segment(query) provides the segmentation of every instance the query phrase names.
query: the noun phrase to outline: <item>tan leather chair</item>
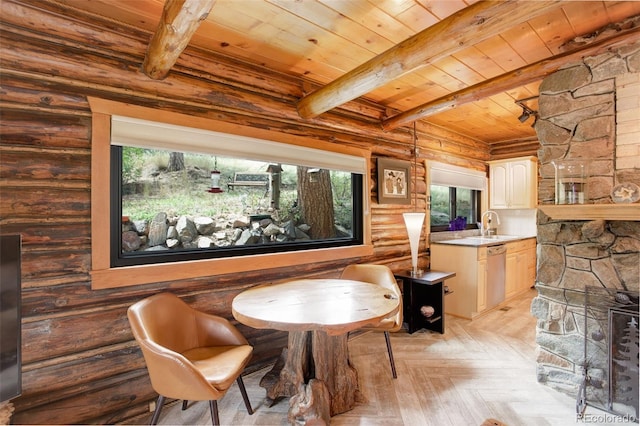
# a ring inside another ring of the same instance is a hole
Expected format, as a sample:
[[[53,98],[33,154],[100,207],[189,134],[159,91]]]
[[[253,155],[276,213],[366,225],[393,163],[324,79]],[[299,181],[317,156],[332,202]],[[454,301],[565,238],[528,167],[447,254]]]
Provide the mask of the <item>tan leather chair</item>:
[[[393,377],[397,378],[396,370],[389,333],[397,331],[402,328],[403,314],[403,305],[401,292],[393,273],[387,266],[370,264],[355,264],[346,266],[341,275],[341,279],[346,279],[372,283],[389,289],[398,298],[400,307],[398,313],[392,317],[385,319],[377,326],[362,328],[367,330],[384,331],[385,338]]]
[[[171,293],[161,293],[139,301],[129,308],[127,314],[133,334],[143,353],[153,388],[159,395],[151,424],[156,424],[166,397],[184,400],[183,405],[184,410],[188,400],[200,401],[208,400],[214,426],[219,424],[217,400],[223,397],[235,380],[238,384],[249,415],[253,413],[241,376],[242,371],[251,358],[253,349],[242,335],[227,319],[195,310],[179,298]]]

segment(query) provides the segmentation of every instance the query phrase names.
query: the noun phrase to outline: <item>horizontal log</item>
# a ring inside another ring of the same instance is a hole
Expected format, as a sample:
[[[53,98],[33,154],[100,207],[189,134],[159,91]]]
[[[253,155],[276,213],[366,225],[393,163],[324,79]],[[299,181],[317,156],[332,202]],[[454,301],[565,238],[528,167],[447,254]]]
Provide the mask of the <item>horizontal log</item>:
[[[232,298],[244,289],[262,282],[275,282],[290,279],[291,275],[303,277],[313,277],[316,273],[325,274],[324,265],[306,265],[285,270],[273,269],[243,273],[241,279],[235,274],[217,275],[191,280],[185,280],[178,282],[160,283],[116,289],[102,290],[98,292],[91,290],[89,277],[85,274],[82,280],[71,281],[45,287],[30,288],[23,293],[23,313],[26,317],[67,312],[72,316],[74,310],[90,307],[107,307],[115,304],[130,305],[143,298],[161,291],[169,291],[178,295],[197,309],[232,319],[230,305]]]
[[[57,393],[67,388],[71,388],[80,385],[88,385],[106,378],[135,370],[143,370],[146,366],[138,345],[134,340],[123,344],[102,347],[87,354],[80,352],[68,357],[47,360],[44,366],[39,363],[27,365],[23,369],[23,393],[32,395],[36,395],[46,389],[46,393],[52,392]]]
[[[434,161],[444,163],[449,163],[449,164],[485,172],[487,171],[487,166],[485,161],[478,161],[474,159],[470,159],[469,157],[462,157],[455,155],[451,155],[444,153],[429,152],[427,153],[423,153],[423,157],[424,157],[426,161]],[[486,155],[489,156],[488,150]]]
[[[57,180],[42,180],[38,181],[32,180],[8,179],[0,179],[0,185],[6,188],[11,188],[23,191],[30,189],[44,190],[46,191],[55,189],[56,190],[78,190],[89,191],[91,187],[90,182],[79,180],[55,181]]]
[[[32,188],[28,191],[22,191],[21,188],[5,187],[0,188],[0,211],[3,217],[7,216],[18,217],[50,217],[54,215],[61,216],[73,216],[80,217],[88,215],[90,207],[90,194],[88,189],[71,189],[67,190],[58,188],[38,189]]]
[[[142,63],[142,54],[146,49],[151,33],[134,26],[102,20],[96,16],[74,8],[74,4],[61,5],[47,1],[39,1],[36,7],[27,5],[2,3],[3,9],[8,8],[5,15],[11,23],[16,25],[11,29],[23,37],[32,37],[36,33],[44,40],[57,44],[69,44],[70,40],[77,45],[104,55],[126,59],[131,57],[138,58]],[[294,102],[302,96],[302,83],[291,75],[250,65],[229,56],[186,48],[173,68],[176,73],[191,75],[197,78],[214,81],[274,97],[289,96]],[[378,123],[384,108],[366,100],[360,100],[343,104],[340,113],[356,116],[369,117],[372,123]],[[85,27],[62,18],[71,14],[95,22],[95,26]],[[59,25],[65,29],[63,38],[47,34],[48,29]],[[25,20],[14,17],[29,15],[29,29],[20,29]],[[121,34],[131,35],[124,39]]]
[[[111,377],[107,380],[59,391],[59,395],[46,394],[34,397],[21,397],[13,400],[15,411],[11,422],[15,424],[68,424],[68,419],[73,418],[77,424],[91,424],[94,418],[99,417],[101,413],[112,413],[113,425],[121,422],[120,412],[134,405],[144,404],[157,397],[150,385],[148,374],[142,374],[137,371]],[[31,407],[27,410],[23,406]]]
[[[69,3],[62,5],[46,1],[39,1],[36,7],[27,5],[2,3],[7,21],[13,24],[12,31],[16,31],[21,37],[32,37],[37,34],[43,39],[55,44],[65,44],[74,43],[83,48],[98,52],[106,56],[113,56],[124,59],[132,57],[137,58],[142,62],[142,54],[146,49],[151,33],[134,26],[102,20],[94,15],[89,15],[84,11],[76,9]],[[250,65],[228,56],[186,48],[174,68],[177,73],[190,75],[277,97],[288,96],[296,100],[302,96],[302,83],[291,75]],[[344,104],[341,109],[344,113],[371,118],[372,122],[378,123],[384,108],[371,102],[361,100]],[[95,26],[82,26],[63,18],[71,14],[95,22]],[[64,38],[53,36],[48,34],[48,29],[56,26],[65,27]],[[21,16],[29,16],[29,27],[25,29],[19,28],[25,23]],[[122,34],[131,35],[125,38]]]
[[[86,115],[86,96],[82,93],[62,93],[52,88],[45,88],[29,79],[17,76],[3,75],[3,84],[2,101],[6,106],[14,105],[18,108],[23,109],[30,109],[32,112],[34,107],[40,107],[44,111],[55,112],[54,120],[59,120],[60,116],[79,116]]]
[[[536,156],[539,148],[539,146],[535,146],[531,145],[528,149],[523,148],[515,150],[507,150],[498,152],[491,157],[495,160],[508,159],[512,159],[516,157],[531,156]]]
[[[25,36],[29,36],[25,23],[25,16],[29,17],[28,24],[35,32],[39,33],[41,38],[53,44],[66,45],[82,45],[89,50],[97,50],[101,47],[106,51],[110,50],[116,52],[120,50],[131,56],[137,57],[141,63],[151,33],[134,26],[129,26],[116,22],[99,19],[96,15],[91,15],[86,12],[81,12],[68,5],[48,0],[19,2],[3,1],[1,10],[3,15],[3,21],[11,25],[11,31]],[[96,25],[86,25],[82,21],[89,22],[96,22]],[[57,32],[51,31],[51,27],[62,30]],[[130,35],[126,37],[117,36],[123,34]],[[69,19],[70,15],[78,19]]]
[[[19,152],[6,150],[0,147],[0,153],[3,157],[4,166],[0,173],[0,179],[7,179],[7,184],[11,185],[13,179],[22,182],[26,180],[32,180],[41,184],[53,181],[80,181],[85,184],[90,178],[90,159],[88,151],[81,153],[85,155],[81,156],[76,153],[59,153],[50,151],[30,150]]]
[[[487,144],[481,141],[477,140],[455,133],[451,132],[443,127],[437,126],[425,121],[421,121],[419,122],[414,122],[416,130],[416,136],[420,147],[423,146],[423,140],[427,140],[444,145],[451,143],[453,144],[467,146],[472,149],[485,151],[489,148]]]
[[[23,252],[22,257],[22,266],[21,271],[23,280],[28,280],[48,277],[63,276],[69,274],[89,274],[91,262],[90,251],[90,247],[86,246],[84,250],[72,249],[62,250],[33,252]]]
[[[127,306],[114,306],[104,309],[69,311],[64,312],[64,316],[54,316],[32,317],[23,320],[22,331],[23,350],[22,359],[24,365],[93,349],[102,346],[112,345],[132,340],[132,335],[126,315]],[[72,335],[72,343],[68,342]]]
[[[147,400],[136,400],[112,413],[102,414],[96,417],[94,417],[87,423],[96,425],[119,424],[147,424],[151,421],[152,414],[149,410],[151,403],[156,401],[157,397],[154,393]],[[168,399],[166,403],[168,404],[174,402],[176,402]]]
[[[68,116],[63,116],[53,113],[49,114],[18,111],[3,108],[2,117],[0,124],[0,140],[2,145],[8,144],[22,146],[61,148],[66,149],[81,148],[90,151],[90,136],[91,122],[90,117]]]
[[[86,282],[90,280],[90,275],[87,273],[81,273],[75,274],[67,273],[67,274],[48,277],[28,278],[23,277],[22,282],[23,290],[27,289],[50,287],[61,286],[73,284],[80,282]]]
[[[57,75],[49,77],[38,76],[51,84],[63,86],[76,86],[78,80],[83,81],[87,92],[101,97],[108,93],[125,95],[129,101],[137,97],[142,99],[161,101],[165,105],[177,105],[195,108],[200,115],[205,114],[212,115],[212,111],[233,113],[241,116],[253,113],[262,117],[267,116],[278,122],[286,121],[290,124],[301,125],[292,99],[277,98],[266,104],[262,96],[252,93],[235,91],[226,84],[216,84],[182,74],[171,75],[166,80],[154,82],[153,90],[148,90],[150,81],[135,69],[134,64],[123,67],[121,61],[115,61],[111,64],[102,57],[93,57],[87,52],[74,52],[70,51],[68,57],[61,53],[57,58]],[[305,122],[304,127],[324,127],[369,137],[376,134],[385,139],[407,142],[403,132],[383,132],[375,120],[364,124],[362,118],[355,120],[343,115],[333,116],[328,119],[316,119]],[[32,53],[28,55],[17,48],[5,52],[0,50],[7,68],[1,71],[12,76],[11,69],[20,65],[23,73],[29,70],[37,74],[49,59],[48,55],[39,57]],[[66,75],[76,75],[74,80],[63,77]],[[438,132],[444,134],[446,129],[438,128]],[[21,44],[20,39],[11,44]],[[126,89],[122,84],[126,81]],[[95,71],[96,66],[101,69]],[[453,137],[460,139],[459,135]]]
[[[21,234],[22,244],[23,251],[45,250],[74,249],[79,245],[87,246],[91,243],[90,234],[87,228],[89,221],[88,219],[82,220],[75,218],[71,221],[62,223],[58,222],[43,223],[39,221],[35,220],[26,226],[24,224],[12,225],[2,225],[2,234]]]
[[[375,258],[376,260],[399,261],[406,259],[410,259],[408,244],[408,240],[404,246],[392,245],[387,246],[383,245],[376,246],[374,250]]]

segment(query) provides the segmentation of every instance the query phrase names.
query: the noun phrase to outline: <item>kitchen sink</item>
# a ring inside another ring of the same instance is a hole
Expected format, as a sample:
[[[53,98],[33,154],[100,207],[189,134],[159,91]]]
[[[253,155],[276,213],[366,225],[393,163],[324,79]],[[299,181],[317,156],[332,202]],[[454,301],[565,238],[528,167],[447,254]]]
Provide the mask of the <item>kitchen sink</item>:
[[[504,235],[491,235],[487,236],[473,236],[461,238],[464,240],[471,240],[483,242],[506,241],[520,239],[524,238],[520,236]]]
[[[502,244],[511,241],[520,240],[529,237],[510,235],[489,235],[487,236],[469,236],[438,241],[433,242],[437,244],[448,244],[470,246],[492,246]]]

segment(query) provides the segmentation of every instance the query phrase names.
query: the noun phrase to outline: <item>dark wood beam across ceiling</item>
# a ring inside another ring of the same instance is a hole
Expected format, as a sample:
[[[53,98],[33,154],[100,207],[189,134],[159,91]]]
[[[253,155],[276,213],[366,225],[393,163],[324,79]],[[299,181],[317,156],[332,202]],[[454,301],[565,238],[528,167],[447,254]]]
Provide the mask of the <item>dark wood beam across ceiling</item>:
[[[469,45],[499,34],[516,24],[529,20],[561,5],[560,1],[517,1],[495,2],[481,1],[457,12],[400,43],[352,70],[330,83],[300,99],[297,106],[299,115],[306,119],[315,117],[331,109],[368,93],[388,83],[401,76],[463,49]]]

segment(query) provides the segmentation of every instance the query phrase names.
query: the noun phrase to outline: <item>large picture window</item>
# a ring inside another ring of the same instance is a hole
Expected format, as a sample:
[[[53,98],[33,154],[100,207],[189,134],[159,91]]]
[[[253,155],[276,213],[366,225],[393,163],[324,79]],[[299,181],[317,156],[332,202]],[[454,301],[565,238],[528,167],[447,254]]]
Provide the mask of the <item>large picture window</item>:
[[[112,181],[112,229],[122,231],[112,233],[112,267],[274,252],[362,244],[362,175],[347,171],[217,156],[208,154],[114,145],[111,149]]]
[[[372,256],[369,175],[371,154],[369,150],[293,132],[280,131],[264,126],[251,126],[89,97],[92,113],[91,158],[91,289],[104,289],[198,278]]]

